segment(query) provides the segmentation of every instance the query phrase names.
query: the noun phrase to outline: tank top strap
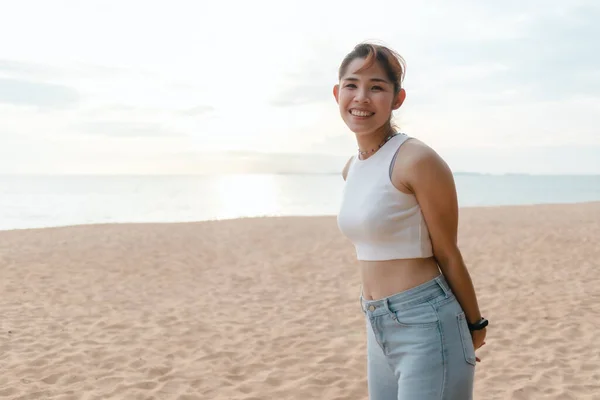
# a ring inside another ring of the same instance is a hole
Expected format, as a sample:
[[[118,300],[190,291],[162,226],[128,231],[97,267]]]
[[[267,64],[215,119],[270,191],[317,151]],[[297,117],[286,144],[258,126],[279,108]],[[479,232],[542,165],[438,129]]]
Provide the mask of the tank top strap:
[[[394,164],[399,151],[402,145],[411,137],[404,133],[399,133],[389,141],[390,146],[385,149],[384,157],[382,157],[382,162],[389,170],[389,174],[391,178],[391,176]]]

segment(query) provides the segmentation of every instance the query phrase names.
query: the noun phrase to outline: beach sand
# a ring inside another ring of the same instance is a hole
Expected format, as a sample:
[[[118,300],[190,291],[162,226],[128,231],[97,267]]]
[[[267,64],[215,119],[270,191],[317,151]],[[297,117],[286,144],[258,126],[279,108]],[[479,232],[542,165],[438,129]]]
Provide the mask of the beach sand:
[[[340,400],[367,399],[364,319],[359,307],[359,279],[353,247],[339,233],[333,216],[247,219],[213,222],[165,224],[114,224],[0,232],[0,399],[217,399],[323,399]],[[487,343],[477,354],[483,359],[476,369],[476,399],[600,399],[600,345],[597,338],[600,324],[600,203],[526,206],[461,209],[460,246],[473,278],[482,312],[490,321]]]

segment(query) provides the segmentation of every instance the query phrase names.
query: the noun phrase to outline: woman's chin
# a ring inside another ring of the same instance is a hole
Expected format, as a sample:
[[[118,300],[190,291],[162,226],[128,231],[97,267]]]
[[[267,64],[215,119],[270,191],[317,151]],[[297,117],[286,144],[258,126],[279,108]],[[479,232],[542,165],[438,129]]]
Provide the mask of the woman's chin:
[[[379,127],[368,126],[356,124],[348,124],[349,129],[356,135],[359,137],[364,137],[369,136],[374,134],[378,131]]]

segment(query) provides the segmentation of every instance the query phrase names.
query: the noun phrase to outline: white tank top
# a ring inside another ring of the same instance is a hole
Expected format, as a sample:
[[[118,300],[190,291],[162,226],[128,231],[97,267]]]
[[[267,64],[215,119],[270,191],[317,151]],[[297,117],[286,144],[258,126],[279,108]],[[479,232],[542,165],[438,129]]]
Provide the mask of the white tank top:
[[[338,226],[341,232],[354,244],[358,260],[385,260],[429,257],[433,255],[428,229],[415,196],[401,192],[391,183],[391,172],[399,147],[411,137],[401,133],[388,140],[376,153],[365,160],[361,160],[354,156],[350,162],[342,194],[342,199],[337,219]]]

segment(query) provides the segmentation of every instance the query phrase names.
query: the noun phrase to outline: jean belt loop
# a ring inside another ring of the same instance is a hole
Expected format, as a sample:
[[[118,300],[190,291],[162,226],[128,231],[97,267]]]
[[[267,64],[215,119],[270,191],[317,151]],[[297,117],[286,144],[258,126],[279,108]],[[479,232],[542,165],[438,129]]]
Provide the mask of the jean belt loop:
[[[361,309],[366,315],[367,311],[367,305],[365,304],[366,302],[364,295],[364,290],[361,284],[360,304]]]
[[[360,287],[360,294],[359,299],[360,307],[363,312],[365,312],[364,304],[363,291],[362,284]]]
[[[392,313],[392,311],[390,305],[390,301],[387,297],[384,301],[384,306],[387,311],[391,313]]]
[[[441,287],[445,294],[445,297],[448,298],[450,297],[451,293],[446,283],[445,282],[445,278],[441,275],[437,277],[436,276],[436,281],[440,287]]]

